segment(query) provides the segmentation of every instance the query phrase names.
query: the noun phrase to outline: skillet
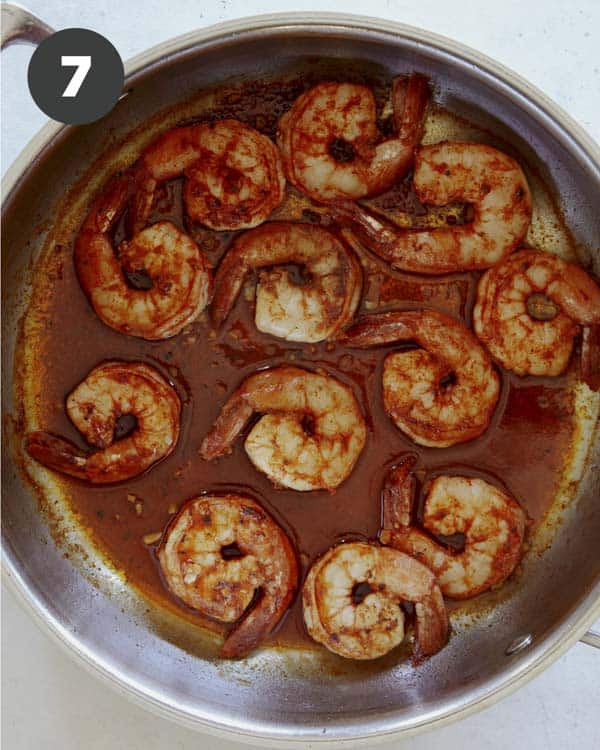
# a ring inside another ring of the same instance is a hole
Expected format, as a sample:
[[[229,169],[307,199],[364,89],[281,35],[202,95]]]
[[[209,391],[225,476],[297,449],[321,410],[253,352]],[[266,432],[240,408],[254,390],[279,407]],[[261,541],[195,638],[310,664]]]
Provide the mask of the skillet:
[[[546,667],[583,634],[600,612],[600,560],[596,550],[600,532],[600,445],[595,413],[579,414],[580,434],[569,460],[571,487],[545,553],[528,559],[520,587],[474,623],[454,622],[455,635],[445,650],[416,671],[406,662],[382,671],[330,673],[325,664],[307,654],[265,649],[244,663],[215,662],[175,624],[168,635],[147,623],[145,602],[113,573],[76,525],[63,518],[70,542],[82,546],[82,556],[65,558],[50,518],[39,513],[38,497],[21,471],[20,442],[11,427],[19,412],[12,385],[19,324],[28,302],[35,266],[48,241],[60,199],[94,163],[97,158],[156,113],[222,81],[281,73],[319,57],[358,60],[394,73],[413,68],[430,75],[436,83],[436,100],[446,108],[501,136],[535,163],[558,198],[583,260],[600,273],[598,197],[600,193],[600,157],[597,147],[566,114],[513,74],[470,50],[425,32],[383,21],[330,14],[284,14],[229,23],[183,36],[136,57],[128,64],[124,96],[110,115],[98,123],[77,128],[48,124],[7,173],[3,194],[3,390],[6,434],[3,458],[3,557],[7,580],[43,626],[86,665],[148,707],[188,725],[258,743],[293,744],[295,740],[337,744],[418,731],[464,716],[511,691]],[[24,33],[39,41],[48,31],[30,19]],[[60,491],[50,482],[42,489],[46,501],[61,504]]]

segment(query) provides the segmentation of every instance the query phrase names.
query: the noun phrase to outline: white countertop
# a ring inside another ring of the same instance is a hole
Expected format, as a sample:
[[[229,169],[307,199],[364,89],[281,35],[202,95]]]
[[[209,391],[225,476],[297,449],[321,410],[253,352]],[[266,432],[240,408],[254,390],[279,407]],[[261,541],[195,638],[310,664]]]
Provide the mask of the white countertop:
[[[80,750],[120,749],[143,750],[209,748],[216,750],[238,750],[240,744],[202,736],[159,719],[125,700],[76,665],[35,626],[9,593],[4,592],[2,612],[2,739],[7,750]],[[505,0],[501,3],[472,0],[451,3],[446,0],[372,0],[368,3],[346,0],[343,11],[389,18],[444,34],[486,53],[523,75],[566,109],[594,137],[600,141],[600,57],[597,31],[600,27],[600,2],[596,0]],[[385,745],[406,750],[454,748],[553,750],[589,750],[600,747],[600,653],[578,643],[541,676],[498,704],[459,723],[425,735]],[[90,27],[110,38],[125,60],[153,44],[198,27],[251,14],[288,10],[334,9],[313,0],[209,0],[205,2],[190,0],[127,2],[116,0],[20,0],[54,28]],[[2,159],[4,171],[46,119],[27,94],[26,73],[31,47],[15,46],[2,53]]]

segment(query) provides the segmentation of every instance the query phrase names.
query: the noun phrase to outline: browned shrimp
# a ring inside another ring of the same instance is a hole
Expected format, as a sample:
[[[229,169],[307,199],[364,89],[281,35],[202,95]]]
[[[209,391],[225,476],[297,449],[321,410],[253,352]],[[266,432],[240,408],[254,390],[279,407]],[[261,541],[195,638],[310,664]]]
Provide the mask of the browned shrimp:
[[[284,197],[285,181],[278,150],[269,138],[237,120],[227,119],[219,121],[171,129],[155,140],[142,154],[141,167],[146,176],[137,194],[133,214],[134,227],[144,226],[151,210],[157,185],[163,181],[185,175],[184,200],[188,215],[194,220],[216,230],[236,230],[253,227],[263,222]]]
[[[259,646],[277,624],[289,606],[297,589],[298,581],[297,562],[291,542],[283,530],[258,503],[246,496],[228,494],[198,496],[186,503],[166,529],[158,554],[163,575],[171,591],[189,606],[208,616],[224,623],[235,623],[226,638],[221,650],[221,656],[227,658],[242,658]]]
[[[292,341],[317,342],[329,338],[350,322],[359,302],[362,285],[362,273],[360,264],[354,253],[342,239],[319,227],[307,224],[273,222],[241,234],[226,253],[216,274],[212,313],[214,321],[220,325],[231,311],[246,276],[253,270],[261,269],[256,292],[255,323],[260,331]],[[296,264],[308,273],[308,281],[300,285],[294,282],[283,264]]]
[[[381,140],[377,127],[375,99],[370,87],[349,83],[326,82],[318,84],[300,96],[279,122],[277,141],[281,151],[286,175],[290,182],[315,200],[325,202],[344,198],[353,200],[377,194],[386,190],[411,167],[414,150],[421,138],[425,110],[429,96],[428,80],[422,75],[394,78],[392,90],[393,116],[396,134],[387,140]]]
[[[420,202],[440,207],[453,202],[466,202],[473,205],[474,221],[465,224],[434,229],[401,229],[378,219],[359,205],[346,201],[331,209],[332,217],[350,224],[357,235],[371,251],[398,269],[421,274],[442,274],[490,267],[504,258],[521,244],[530,223],[532,208],[530,192],[524,173],[516,161],[499,150],[483,144],[452,142],[443,142],[418,149],[415,156],[414,187]]]
[[[393,549],[358,542],[341,544],[331,549],[315,562],[308,573],[302,592],[304,621],[311,637],[335,653],[347,658],[365,660],[381,657],[400,644],[405,638],[404,615],[400,605],[404,601],[415,603],[416,635],[413,652],[416,661],[434,654],[442,648],[447,640],[448,620],[442,596],[434,575],[426,566],[409,556]]]
[[[414,341],[422,348],[390,353],[385,359],[383,373],[383,397],[385,409],[400,430],[408,434],[417,444],[434,447],[445,447],[474,439],[487,429],[499,396],[500,382],[489,357],[474,335],[461,322],[433,310],[390,312],[365,316],[347,330],[340,340],[346,346],[365,347],[403,341]]]
[[[90,445],[97,449],[93,452],[83,451],[67,440],[44,432],[31,432],[26,439],[26,449],[31,456],[49,468],[94,483],[110,483],[125,480],[140,474],[173,451],[179,435],[181,403],[176,392],[155,369],[143,363],[110,361],[95,367],[68,396],[66,405],[68,416]],[[115,431],[119,419],[125,416],[133,416],[136,424],[132,432],[121,439],[115,441]]]
[[[349,476],[364,446],[366,438],[366,424],[359,405],[350,387],[333,377],[290,366],[280,366],[258,372],[245,380],[224,405],[218,418],[201,445],[200,453],[207,461],[230,452],[232,444],[255,413],[263,415],[252,428],[245,441],[245,449],[252,463],[278,485],[301,491],[321,489],[333,490]]]
[[[556,376],[564,372],[570,359],[575,338],[581,325],[600,325],[600,287],[584,270],[551,254],[533,250],[521,250],[485,273],[479,283],[473,318],[475,332],[491,353],[504,367],[520,375]]]
[[[436,575],[442,592],[446,596],[458,599],[470,598],[504,582],[513,571],[521,558],[526,524],[526,515],[516,501],[509,495],[482,479],[462,476],[438,476],[431,485],[425,500],[423,522],[425,529],[433,534],[444,536],[463,534],[465,539],[464,548],[459,551],[443,545],[423,531],[411,525],[412,509],[415,498],[415,484],[412,472],[416,457],[408,454],[390,474],[383,492],[383,511],[384,527],[379,535],[381,541],[414,557],[429,567]]]
[[[75,249],[75,266],[80,283],[97,314],[105,324],[123,333],[151,340],[165,339],[175,335],[196,318],[208,304],[212,281],[212,275],[207,259],[194,241],[169,221],[160,221],[136,233],[130,241],[121,242],[115,255],[110,232],[127,206],[136,185],[136,178],[130,173],[113,179],[92,206],[76,240]],[[143,283],[136,288],[132,282],[141,278]]]

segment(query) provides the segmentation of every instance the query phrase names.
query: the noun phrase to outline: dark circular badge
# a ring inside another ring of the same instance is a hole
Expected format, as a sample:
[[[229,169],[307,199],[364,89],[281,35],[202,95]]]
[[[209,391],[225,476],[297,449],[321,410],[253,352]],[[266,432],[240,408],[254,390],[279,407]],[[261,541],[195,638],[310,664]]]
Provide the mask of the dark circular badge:
[[[51,118],[60,122],[71,124],[89,123],[102,117],[112,109],[122,92],[124,79],[123,63],[115,47],[103,36],[91,30],[79,28],[72,28],[59,31],[41,42],[31,58],[28,70],[28,83],[30,92],[38,107]]]

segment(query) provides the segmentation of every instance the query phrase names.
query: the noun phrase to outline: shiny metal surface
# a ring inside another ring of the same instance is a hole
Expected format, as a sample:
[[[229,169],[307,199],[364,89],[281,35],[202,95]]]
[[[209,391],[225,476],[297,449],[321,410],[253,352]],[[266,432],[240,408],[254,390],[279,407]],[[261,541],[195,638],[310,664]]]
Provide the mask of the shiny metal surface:
[[[6,437],[3,458],[3,555],[7,579],[41,623],[80,660],[120,690],[167,717],[198,728],[266,746],[311,742],[337,745],[415,732],[466,715],[516,688],[557,658],[600,614],[600,559],[596,551],[600,530],[600,444],[597,432],[575,499],[564,511],[564,520],[549,551],[527,563],[522,586],[473,624],[454,622],[455,633],[446,649],[415,671],[408,662],[364,672],[347,668],[334,675],[309,653],[264,650],[242,663],[214,662],[200,643],[168,636],[147,616],[146,607],[99,558],[84,567],[74,558],[66,559],[39,513],[37,500],[18,470],[10,426],[20,412],[12,391],[13,360],[19,320],[27,303],[33,261],[41,249],[59,199],[104,150],[150,116],[208,86],[233,77],[283,73],[309,57],[357,59],[392,72],[414,69],[430,74],[436,83],[436,99],[448,108],[509,140],[536,165],[561,199],[565,216],[586,261],[593,260],[596,273],[600,272],[600,252],[589,259],[584,248],[599,248],[600,155],[597,147],[569,117],[529,85],[491,61],[448,40],[415,29],[372,19],[326,14],[285,14],[227,23],[170,41],[132,60],[127,67],[126,95],[104,121],[76,129],[49,123],[29,145],[5,178],[3,213],[3,382]],[[86,542],[74,527],[71,541]]]
[[[21,6],[10,3],[4,3],[0,6],[1,18],[1,32],[0,45],[2,49],[12,44],[19,43],[37,44],[54,32],[54,30],[34,15]]]

